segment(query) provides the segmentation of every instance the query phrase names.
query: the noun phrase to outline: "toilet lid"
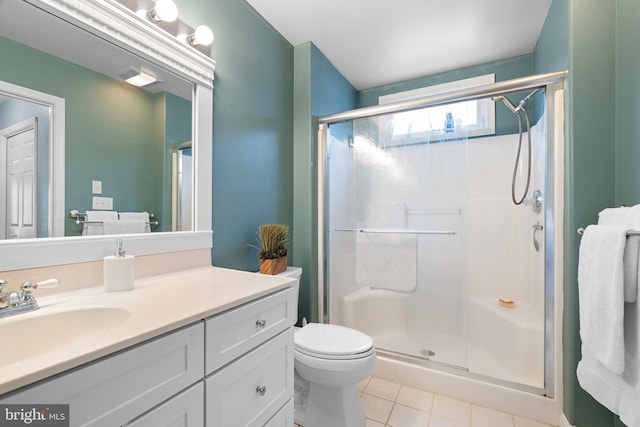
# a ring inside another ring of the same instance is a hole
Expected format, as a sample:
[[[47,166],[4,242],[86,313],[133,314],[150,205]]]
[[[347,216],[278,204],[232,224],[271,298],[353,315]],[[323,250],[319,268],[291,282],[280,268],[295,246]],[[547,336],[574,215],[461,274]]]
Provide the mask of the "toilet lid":
[[[344,356],[357,355],[368,352],[373,348],[373,342],[372,338],[365,334],[356,330],[342,326],[327,324],[310,323],[296,332],[294,336],[294,343],[296,348],[307,354],[313,354],[326,357],[344,358]]]

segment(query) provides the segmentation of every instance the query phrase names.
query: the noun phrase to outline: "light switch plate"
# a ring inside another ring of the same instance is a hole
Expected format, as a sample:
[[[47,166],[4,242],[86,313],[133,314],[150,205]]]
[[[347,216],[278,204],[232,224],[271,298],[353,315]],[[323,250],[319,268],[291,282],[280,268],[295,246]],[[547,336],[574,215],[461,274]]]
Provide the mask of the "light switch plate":
[[[102,194],[102,181],[94,180],[92,182],[92,193],[95,194]]]
[[[107,197],[93,197],[92,200],[92,209],[97,210],[113,210],[113,198]]]

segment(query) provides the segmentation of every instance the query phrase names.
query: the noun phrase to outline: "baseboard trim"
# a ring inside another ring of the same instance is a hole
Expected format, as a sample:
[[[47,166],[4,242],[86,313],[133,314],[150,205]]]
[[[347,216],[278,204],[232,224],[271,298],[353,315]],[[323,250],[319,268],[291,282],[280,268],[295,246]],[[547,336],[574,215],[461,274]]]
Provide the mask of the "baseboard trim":
[[[575,427],[571,425],[567,419],[564,413],[562,413],[560,419],[560,426],[558,427]]]

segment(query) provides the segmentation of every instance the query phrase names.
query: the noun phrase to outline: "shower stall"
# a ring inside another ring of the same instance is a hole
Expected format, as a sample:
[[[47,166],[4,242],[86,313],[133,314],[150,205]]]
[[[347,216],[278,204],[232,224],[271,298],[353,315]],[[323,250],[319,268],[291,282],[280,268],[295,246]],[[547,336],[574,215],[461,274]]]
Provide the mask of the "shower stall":
[[[361,109],[320,118],[318,163],[319,201],[319,299],[324,322],[346,325],[369,334],[374,340],[380,362],[393,376],[403,369],[413,381],[425,372],[438,372],[457,381],[471,381],[553,400],[558,377],[559,309],[555,300],[559,292],[562,208],[563,72],[491,84],[397,103]],[[485,404],[484,397],[461,396]],[[427,389],[433,384],[413,384]]]

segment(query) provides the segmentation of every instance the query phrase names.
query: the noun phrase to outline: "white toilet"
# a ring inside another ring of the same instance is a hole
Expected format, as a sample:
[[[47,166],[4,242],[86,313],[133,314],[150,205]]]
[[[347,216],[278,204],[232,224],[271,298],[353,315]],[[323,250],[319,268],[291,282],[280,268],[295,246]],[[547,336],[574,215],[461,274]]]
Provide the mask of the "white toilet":
[[[295,422],[304,427],[365,427],[366,419],[359,398],[357,384],[367,378],[373,370],[376,358],[375,349],[372,338],[361,332],[343,326],[327,324],[310,323],[302,328],[297,328],[294,337],[295,401]],[[290,268],[280,274],[300,278],[301,268]]]

